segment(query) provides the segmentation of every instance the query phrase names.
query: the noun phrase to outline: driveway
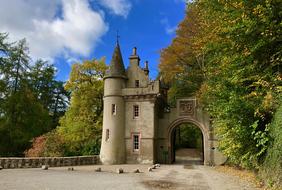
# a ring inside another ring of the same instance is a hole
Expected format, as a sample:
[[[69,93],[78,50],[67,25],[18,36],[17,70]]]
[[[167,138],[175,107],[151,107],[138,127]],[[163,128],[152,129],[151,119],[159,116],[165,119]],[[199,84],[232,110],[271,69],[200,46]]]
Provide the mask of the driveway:
[[[237,177],[227,175],[217,171],[211,167],[199,165],[163,165],[152,172],[147,172],[148,165],[120,165],[106,166],[75,166],[73,171],[68,171],[68,167],[53,168],[49,168],[49,170],[33,169],[10,169],[0,170],[0,190],[144,190],[146,189],[157,190],[167,189],[176,190],[241,190],[245,189],[252,190],[258,189],[251,184]],[[114,173],[117,168],[123,168],[126,172],[122,174]],[[133,173],[132,171],[137,168],[141,169],[141,173]],[[102,167],[102,172],[97,172],[93,171],[98,167]]]

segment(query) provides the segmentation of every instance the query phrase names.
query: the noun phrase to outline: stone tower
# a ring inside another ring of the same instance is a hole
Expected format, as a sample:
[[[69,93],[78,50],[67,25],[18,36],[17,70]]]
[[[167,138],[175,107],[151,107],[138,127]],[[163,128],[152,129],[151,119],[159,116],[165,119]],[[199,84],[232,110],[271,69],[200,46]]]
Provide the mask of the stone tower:
[[[101,146],[100,159],[103,164],[121,164],[125,163],[125,115],[125,104],[124,99],[122,95],[122,89],[125,88],[126,80],[126,75],[122,57],[119,45],[119,43],[117,42],[112,58],[109,69],[106,74],[104,78],[104,100],[103,123],[102,142]]]

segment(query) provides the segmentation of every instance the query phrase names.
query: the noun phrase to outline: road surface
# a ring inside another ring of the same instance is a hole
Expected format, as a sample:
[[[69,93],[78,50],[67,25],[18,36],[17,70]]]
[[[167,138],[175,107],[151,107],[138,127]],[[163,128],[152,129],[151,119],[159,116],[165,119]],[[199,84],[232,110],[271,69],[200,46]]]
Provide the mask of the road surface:
[[[123,165],[103,166],[75,166],[73,171],[68,171],[68,167],[53,168],[49,168],[49,170],[35,169],[8,169],[0,170],[0,190],[148,190],[171,190],[245,190],[254,190],[258,189],[251,184],[235,176],[230,176],[224,173],[219,172],[212,167],[197,165],[161,165],[161,167],[150,172],[147,171],[148,165]],[[114,173],[117,168],[123,168],[126,172],[122,174]],[[133,173],[132,171],[137,168],[141,169],[141,173]],[[93,171],[98,167],[101,167],[102,172],[97,172]]]

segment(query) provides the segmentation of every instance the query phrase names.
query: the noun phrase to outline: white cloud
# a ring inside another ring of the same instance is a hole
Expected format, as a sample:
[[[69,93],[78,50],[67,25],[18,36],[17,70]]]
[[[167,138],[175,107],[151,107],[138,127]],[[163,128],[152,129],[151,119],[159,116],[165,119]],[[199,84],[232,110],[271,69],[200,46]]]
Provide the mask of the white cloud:
[[[165,32],[170,35],[174,33],[176,31],[177,27],[178,26],[171,26],[169,23],[168,19],[166,18],[162,18],[164,19],[161,19],[160,23],[164,26]]]
[[[51,59],[60,54],[68,52],[71,54],[76,54],[85,56],[89,54],[91,50],[98,43],[101,36],[107,32],[108,26],[102,13],[91,9],[88,0],[37,0],[8,0],[10,1],[0,0],[0,32],[9,32],[11,40],[18,40],[24,38],[28,41],[32,57],[39,58]]]
[[[132,4],[127,0],[99,0],[99,3],[103,6],[110,10],[113,13],[117,15],[123,16],[125,18],[127,17],[131,8]]]

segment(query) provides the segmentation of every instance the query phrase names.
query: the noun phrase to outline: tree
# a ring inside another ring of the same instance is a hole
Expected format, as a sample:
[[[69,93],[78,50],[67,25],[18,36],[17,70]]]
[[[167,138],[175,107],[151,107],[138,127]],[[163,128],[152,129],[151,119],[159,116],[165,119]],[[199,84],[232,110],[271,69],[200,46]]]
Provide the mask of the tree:
[[[254,168],[258,168],[262,162],[268,146],[268,126],[272,120],[273,114],[276,108],[276,101],[279,73],[279,60],[281,60],[281,45],[278,40],[279,38],[279,15],[277,7],[281,6],[279,2],[275,1],[268,2],[256,1],[207,1],[199,1],[201,13],[200,14],[206,22],[203,26],[200,34],[195,38],[195,42],[204,42],[202,48],[206,53],[206,61],[208,78],[202,86],[200,93],[203,101],[207,109],[214,119],[213,120],[217,133],[220,138],[220,148],[225,154],[229,156],[231,162],[244,167]],[[273,61],[274,56],[277,61]]]
[[[48,111],[44,109],[42,105],[38,102],[30,90],[26,88],[18,89],[18,92],[15,93],[7,98],[4,108],[6,110],[0,120],[0,129],[1,133],[0,144],[0,156],[21,156],[26,148],[30,145],[30,141],[33,137],[41,135],[41,134],[50,130],[50,120],[49,116]]]
[[[48,64],[49,63],[40,59],[36,61],[34,65],[31,69],[30,76],[30,84],[39,101],[40,101],[45,108],[49,110],[49,106],[50,106],[53,96],[53,89],[52,87],[54,79],[55,70],[53,66]]]
[[[174,105],[175,102],[175,98],[180,97],[191,96],[196,95],[197,90],[199,89],[205,76],[204,55],[198,55],[198,54],[194,47],[194,38],[198,33],[200,25],[200,17],[198,17],[198,8],[195,3],[192,3],[187,7],[185,19],[179,24],[176,32],[176,36],[172,41],[171,45],[161,51],[160,64],[159,66],[160,70],[160,75],[163,81],[169,84],[170,88],[168,94],[169,102]]]
[[[53,81],[52,86],[52,98],[50,106],[49,104],[49,109],[52,116],[52,120],[53,124],[54,127],[58,126],[59,122],[59,120],[65,113],[69,105],[70,93],[70,92],[65,89],[64,86],[65,83],[60,81]]]
[[[53,147],[48,147],[45,154],[50,155],[80,155],[99,154],[101,136],[103,103],[103,79],[107,67],[106,66],[103,59],[99,60],[83,61],[83,63],[77,63],[72,66],[70,77],[65,86],[66,90],[71,92],[71,99],[70,106],[66,113],[60,120],[60,125],[54,132],[52,136],[47,137],[47,141],[55,146]],[[56,139],[60,139],[61,145],[51,142]],[[56,138],[52,137],[56,136]]]
[[[56,89],[61,89],[63,84],[58,82],[54,81],[54,67],[41,60],[36,61],[34,65],[30,63],[32,61],[29,56],[29,51],[25,40],[13,43],[7,43],[8,35],[0,33],[0,108],[0,156],[22,156],[24,150],[29,147],[33,138],[49,131],[57,125],[58,118],[66,107],[62,107],[62,103],[59,102],[60,97],[68,93]],[[56,114],[52,114],[50,110],[54,108],[53,104],[56,105]],[[51,123],[51,114],[55,123]],[[58,92],[63,93],[58,95]],[[55,97],[57,102],[55,104]]]
[[[177,35],[169,47],[162,51],[160,68],[161,74],[167,81],[171,81],[171,97],[178,96],[183,91],[187,96],[189,91],[185,87],[195,83],[195,88],[191,87],[192,94],[196,94],[201,102],[212,117],[213,126],[219,138],[219,147],[223,153],[229,157],[229,162],[246,168],[258,169],[263,162],[270,142],[269,127],[277,107],[278,98],[281,91],[281,54],[282,46],[280,41],[281,37],[281,1],[240,1],[236,0],[224,1],[196,0],[188,6],[185,20],[178,26]],[[194,76],[199,71],[199,81],[195,80]]]
[[[58,124],[59,119],[65,112],[68,106],[69,100],[69,92],[64,89],[64,82],[54,80],[55,70],[54,66],[49,64],[45,61],[39,59],[36,61],[34,66],[33,66],[29,75],[30,77],[30,83],[31,87],[37,98],[39,100],[46,110],[48,110],[50,115],[51,115],[53,124],[52,128],[55,128]]]

